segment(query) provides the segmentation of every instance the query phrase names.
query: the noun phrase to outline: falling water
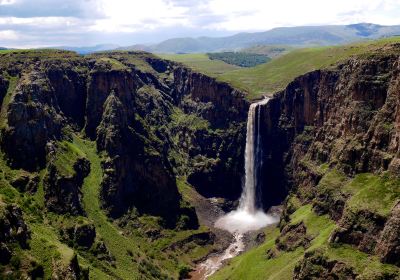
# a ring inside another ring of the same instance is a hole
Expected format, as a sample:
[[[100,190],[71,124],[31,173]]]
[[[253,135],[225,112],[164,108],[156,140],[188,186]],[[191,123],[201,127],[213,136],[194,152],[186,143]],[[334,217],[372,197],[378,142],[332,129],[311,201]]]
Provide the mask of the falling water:
[[[261,114],[260,105],[264,105],[270,100],[266,98],[260,102],[251,104],[248,112],[247,131],[245,153],[245,179],[242,194],[240,200],[238,209],[227,214],[216,221],[216,227],[228,230],[232,233],[244,233],[248,231],[255,230],[276,222],[277,218],[266,214],[261,210],[260,195],[259,177],[262,165],[262,142],[260,130],[261,119]]]
[[[261,111],[258,106],[268,103],[269,99],[266,98],[260,102],[251,104],[248,113],[247,130],[245,154],[245,185],[240,199],[239,210],[242,210],[251,214],[255,214],[257,209],[256,198],[259,191],[258,184],[258,180],[262,163],[262,148],[260,128],[260,119]]]

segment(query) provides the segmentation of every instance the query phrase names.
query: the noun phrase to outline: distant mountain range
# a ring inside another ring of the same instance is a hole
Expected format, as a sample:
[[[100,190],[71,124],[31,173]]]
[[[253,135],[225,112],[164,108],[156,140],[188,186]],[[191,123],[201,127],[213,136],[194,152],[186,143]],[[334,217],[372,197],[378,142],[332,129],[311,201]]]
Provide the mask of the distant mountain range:
[[[237,50],[254,46],[255,45],[283,45],[296,47],[317,46],[336,45],[358,41],[375,39],[397,35],[400,35],[400,26],[387,26],[365,23],[345,25],[315,26],[291,27],[282,27],[263,32],[251,33],[240,33],[232,36],[224,37],[174,38],[152,45],[137,45],[119,48],[121,50],[142,50],[157,53],[197,53],[212,52],[228,50]]]
[[[77,53],[82,54],[87,54],[97,52],[105,51],[114,50],[120,47],[119,45],[111,44],[100,44],[98,45],[92,46],[74,47],[66,46],[50,47],[53,49],[60,49],[77,52]]]
[[[81,54],[86,54],[96,52],[114,50],[139,50],[157,53],[198,53],[228,51],[234,51],[257,46],[274,45],[290,47],[300,47],[319,46],[336,45],[366,40],[370,40],[393,36],[400,35],[400,25],[392,26],[388,26],[366,23],[358,23],[360,24],[344,25],[310,26],[290,27],[283,27],[275,28],[265,32],[247,33],[239,33],[235,35],[224,37],[172,38],[156,44],[140,44],[123,47],[112,44],[105,44],[88,47],[77,47],[61,46],[53,48],[74,51]]]

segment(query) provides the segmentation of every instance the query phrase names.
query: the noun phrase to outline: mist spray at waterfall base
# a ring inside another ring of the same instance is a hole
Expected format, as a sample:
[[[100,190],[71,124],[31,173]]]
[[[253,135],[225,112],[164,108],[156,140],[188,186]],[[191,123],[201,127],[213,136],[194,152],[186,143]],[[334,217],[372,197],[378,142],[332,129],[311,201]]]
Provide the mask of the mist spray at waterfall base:
[[[258,211],[254,213],[250,213],[244,210],[237,210],[233,211],[222,217],[216,221],[215,226],[219,228],[224,229],[232,233],[244,233],[250,231],[257,230],[266,226],[277,222],[279,218],[269,215],[268,215],[261,211]]]

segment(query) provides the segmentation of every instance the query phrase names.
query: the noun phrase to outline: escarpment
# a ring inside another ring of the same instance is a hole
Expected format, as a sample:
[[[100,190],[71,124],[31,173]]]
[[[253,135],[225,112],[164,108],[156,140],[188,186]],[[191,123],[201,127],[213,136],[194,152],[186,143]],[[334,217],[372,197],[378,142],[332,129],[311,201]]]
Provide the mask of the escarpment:
[[[317,168],[313,169],[306,164],[315,162],[320,165],[326,163],[331,167],[338,166],[347,174],[352,175],[365,172],[377,172],[387,170],[398,162],[396,157],[398,146],[396,136],[397,132],[396,125],[398,96],[398,57],[394,55],[382,56],[376,55],[365,59],[355,58],[331,70],[318,70],[307,74],[296,79],[283,91],[277,94],[263,109],[264,127],[263,137],[264,141],[266,162],[265,167],[265,181],[274,180],[272,170],[280,169],[280,174],[284,174],[284,178],[279,178],[278,185],[289,185],[307,188],[315,186],[321,178]],[[305,169],[309,171],[306,176],[300,176]]]
[[[305,207],[310,207],[312,215],[327,217],[336,227],[329,233],[329,247],[324,252],[331,257],[317,257],[310,253],[306,253],[303,260],[295,270],[295,279],[307,279],[316,273],[316,265],[323,267],[324,275],[335,275],[340,278],[345,274],[348,280],[366,276],[366,269],[342,264],[331,256],[336,247],[345,244],[355,250],[379,257],[381,261],[394,264],[399,257],[398,252],[399,240],[392,235],[397,225],[397,203],[400,193],[398,177],[398,128],[400,67],[399,50],[395,45],[390,53],[372,53],[367,56],[353,58],[337,66],[329,69],[313,71],[297,78],[282,91],[277,93],[262,109],[262,135],[264,146],[263,189],[263,198],[265,205],[273,205],[285,198],[284,209],[280,227],[284,230],[293,225],[293,215]],[[399,275],[399,271],[389,273],[388,279],[394,279]],[[309,237],[308,229],[304,234],[303,239]]]
[[[142,212],[171,216],[178,212],[180,197],[176,188],[175,175],[188,176],[193,185],[205,194],[236,198],[240,192],[244,138],[244,125],[248,104],[244,99],[242,93],[211,78],[184,68],[180,65],[154,58],[146,54],[133,54],[116,53],[107,55],[95,55],[83,58],[66,55],[69,59],[49,58],[43,60],[27,59],[23,68],[15,61],[13,71],[9,60],[5,71],[15,79],[16,88],[8,91],[8,81],[2,78],[0,90],[4,96],[9,91],[9,102],[2,113],[7,117],[2,129],[2,146],[8,160],[13,167],[33,171],[40,170],[46,166],[50,151],[48,143],[68,140],[70,132],[75,133],[83,129],[86,136],[96,141],[98,150],[105,153],[102,162],[104,177],[101,188],[102,205],[114,216],[122,215],[133,206]],[[46,189],[47,200],[52,198],[48,208],[59,212],[66,208],[56,193],[64,195],[63,188],[76,193],[66,196],[74,199],[64,203],[74,205],[72,213],[82,213],[78,201],[80,186],[70,188],[76,184],[81,185],[86,174],[79,180],[72,179],[71,187],[64,187],[69,184],[57,174],[57,169],[49,162]],[[129,55],[139,57],[140,63]],[[194,120],[192,124],[187,123],[187,119]],[[231,189],[224,189],[228,184]]]

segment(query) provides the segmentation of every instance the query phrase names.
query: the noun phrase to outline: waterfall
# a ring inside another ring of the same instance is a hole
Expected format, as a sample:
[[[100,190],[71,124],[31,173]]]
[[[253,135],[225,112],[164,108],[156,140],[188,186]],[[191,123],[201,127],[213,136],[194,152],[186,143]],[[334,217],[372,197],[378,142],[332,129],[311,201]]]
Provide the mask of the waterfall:
[[[195,279],[206,279],[220,268],[227,259],[234,257],[240,254],[245,249],[244,237],[244,233],[262,228],[270,224],[278,223],[278,217],[265,214],[262,210],[259,202],[260,192],[259,178],[262,165],[262,142],[260,130],[261,126],[261,109],[260,105],[265,105],[270,99],[265,99],[259,102],[251,104],[248,113],[246,142],[245,153],[245,178],[242,192],[239,203],[239,208],[221,217],[216,221],[215,226],[226,230],[232,233],[234,237],[233,241],[230,245],[222,254],[210,257],[205,262],[201,263],[196,271],[193,275]]]
[[[277,222],[277,218],[266,214],[262,211],[260,203],[260,190],[259,180],[262,163],[262,142],[260,130],[261,122],[261,114],[260,105],[264,105],[268,103],[269,99],[267,98],[259,102],[251,104],[248,112],[247,129],[245,153],[245,178],[242,193],[239,202],[239,208],[223,216],[216,221],[215,226],[229,231],[233,233],[244,233],[248,231],[255,230]]]
[[[258,179],[260,175],[260,169],[262,165],[262,146],[260,128],[260,123],[261,111],[259,106],[265,104],[270,100],[267,98],[259,102],[251,104],[248,112],[247,129],[245,153],[245,182],[242,194],[240,200],[239,209],[253,214],[256,213],[257,207],[257,195],[260,195],[260,188]]]

